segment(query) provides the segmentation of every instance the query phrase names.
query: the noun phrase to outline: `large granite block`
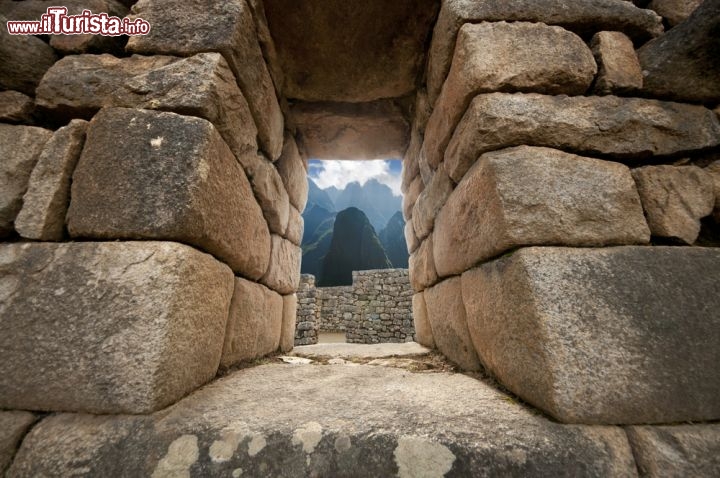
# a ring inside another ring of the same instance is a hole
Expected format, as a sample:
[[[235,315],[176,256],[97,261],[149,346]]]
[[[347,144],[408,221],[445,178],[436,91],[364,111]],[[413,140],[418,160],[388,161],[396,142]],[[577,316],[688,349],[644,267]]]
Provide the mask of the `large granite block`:
[[[553,149],[523,146],[484,154],[469,171],[450,196],[436,218],[434,236],[434,257],[438,275],[442,277],[461,273],[475,265],[518,247],[532,245],[598,246],[649,243],[650,234],[630,169],[622,164],[577,156]]]
[[[599,249],[526,248],[462,274],[462,292],[473,342],[482,362],[505,386],[528,402],[564,422],[576,423],[623,424],[667,423],[712,420],[720,418],[720,379],[716,367],[720,360],[720,249],[706,248],[651,247],[629,246]]]
[[[193,245],[212,254],[229,265],[236,273],[252,279],[259,279],[266,271],[270,256],[270,232],[243,169],[210,122],[202,119],[169,113],[120,108],[106,108],[96,115],[89,125],[85,146],[73,177],[70,206],[68,212],[68,230],[72,238],[113,239],[149,239],[172,240]]]
[[[49,116],[64,121],[73,118],[91,118],[100,108],[113,106],[167,111],[204,118],[213,123],[236,156],[257,151],[257,130],[245,98],[238,87],[233,74],[224,58],[218,53],[201,53],[187,58],[180,58],[160,55],[148,56],[135,55],[125,58],[117,58],[111,55],[72,55],[64,58],[53,65],[43,78],[37,90],[37,105]]]
[[[19,243],[0,246],[0,329],[0,408],[46,411],[80,411],[92,413],[148,413],[169,405],[214,377],[219,365],[233,285],[233,275],[230,269],[210,256],[184,245],[166,242],[83,242],[62,244]]]
[[[220,53],[225,57],[236,78],[238,84],[248,103],[257,127],[260,146],[272,160],[279,158],[282,149],[284,120],[276,95],[275,88],[259,44],[252,12],[245,0],[228,0],[220,2],[209,0],[140,0],[133,7],[134,15],[151,23],[152,27],[150,34],[130,37],[126,48],[129,52],[150,55],[163,54],[181,56],[190,56],[198,53],[212,51]]]
[[[459,123],[445,152],[445,167],[452,179],[457,182],[482,153],[506,147],[523,145],[551,147],[579,154],[597,155],[634,163],[656,156],[669,156],[713,147],[720,144],[720,122],[714,112],[700,106],[635,98],[546,96],[535,94],[512,94],[495,93],[476,97]]]

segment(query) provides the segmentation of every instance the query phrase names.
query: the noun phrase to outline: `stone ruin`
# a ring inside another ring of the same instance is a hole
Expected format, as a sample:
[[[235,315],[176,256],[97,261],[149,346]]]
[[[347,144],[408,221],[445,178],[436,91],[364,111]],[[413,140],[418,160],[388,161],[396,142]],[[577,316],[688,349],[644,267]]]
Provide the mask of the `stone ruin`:
[[[378,270],[352,271],[352,286],[315,287],[315,276],[308,274],[302,274],[299,289],[297,293],[298,301],[295,340],[295,346],[317,344],[320,332],[343,333],[347,343],[369,344],[386,343],[399,343],[416,341],[412,312],[412,302],[413,290],[410,284],[407,269],[382,269]]]
[[[151,34],[126,38],[9,36],[4,21],[40,18],[47,1],[0,2],[0,235],[0,472],[12,477],[49,476],[717,476],[720,472],[720,184],[720,43],[720,1],[626,0],[413,0],[351,2],[336,0],[65,0],[68,9],[136,16],[151,22]],[[403,155],[404,208],[417,339],[471,374],[415,373],[380,367],[258,365],[231,372],[278,350],[288,353],[294,342],[308,158],[389,158]],[[476,380],[478,370],[497,382]]]

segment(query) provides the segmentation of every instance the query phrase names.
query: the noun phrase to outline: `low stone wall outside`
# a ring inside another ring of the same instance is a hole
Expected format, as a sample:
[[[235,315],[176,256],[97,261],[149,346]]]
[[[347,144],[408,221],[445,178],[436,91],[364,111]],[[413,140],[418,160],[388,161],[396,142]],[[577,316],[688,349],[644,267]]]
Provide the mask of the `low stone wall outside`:
[[[353,286],[314,288],[314,276],[303,275],[298,296],[298,321],[296,333],[296,345],[303,345],[317,342],[317,333],[321,331],[330,332],[345,332],[347,341],[353,343],[413,342],[415,333],[412,314],[412,292],[407,269],[353,271]]]

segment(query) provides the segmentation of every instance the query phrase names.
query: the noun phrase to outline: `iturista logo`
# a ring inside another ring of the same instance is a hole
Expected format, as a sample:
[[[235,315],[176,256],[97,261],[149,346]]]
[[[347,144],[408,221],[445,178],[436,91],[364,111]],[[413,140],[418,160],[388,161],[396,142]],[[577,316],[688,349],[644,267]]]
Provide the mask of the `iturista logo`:
[[[110,16],[106,13],[93,14],[90,10],[84,10],[78,15],[68,15],[68,8],[60,5],[47,8],[46,13],[42,15],[39,21],[7,21],[7,30],[10,35],[76,35],[85,34],[107,36],[134,35],[147,35],[151,29],[150,23],[140,18],[122,18]]]

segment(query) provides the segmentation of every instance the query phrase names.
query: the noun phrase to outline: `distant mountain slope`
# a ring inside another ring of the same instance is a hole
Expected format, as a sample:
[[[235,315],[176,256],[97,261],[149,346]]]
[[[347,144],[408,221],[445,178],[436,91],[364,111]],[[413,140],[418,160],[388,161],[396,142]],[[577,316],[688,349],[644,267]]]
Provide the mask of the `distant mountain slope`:
[[[377,231],[381,230],[388,222],[395,212],[402,209],[402,200],[400,196],[395,196],[390,188],[374,179],[371,179],[361,186],[358,182],[351,182],[342,190],[337,193],[337,197],[334,201],[336,210],[341,210],[351,207],[355,207],[363,211]]]
[[[405,222],[401,212],[397,211],[388,222],[384,229],[380,232],[378,236],[389,260],[395,268],[408,268],[408,263],[409,255],[404,235]]]
[[[302,242],[303,246],[314,243],[326,230],[332,231],[334,220],[336,213],[329,211],[325,208],[315,204],[314,205],[306,209],[302,215],[304,220],[304,230]]]
[[[330,247],[322,262],[322,267],[318,281],[318,286],[352,285],[352,271],[375,269],[393,268],[367,216],[359,209],[351,207],[338,213],[335,220]]]
[[[319,206],[329,211],[334,212],[338,210],[333,201],[325,190],[321,189],[312,179],[308,178],[309,188],[308,195],[308,199],[305,211],[311,210],[314,205]]]

